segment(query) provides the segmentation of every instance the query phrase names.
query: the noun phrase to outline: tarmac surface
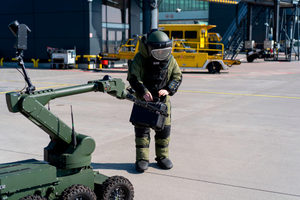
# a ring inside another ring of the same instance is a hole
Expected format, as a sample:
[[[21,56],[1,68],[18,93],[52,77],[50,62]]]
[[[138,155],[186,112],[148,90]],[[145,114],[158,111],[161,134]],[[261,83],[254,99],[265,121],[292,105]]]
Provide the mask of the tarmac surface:
[[[134,130],[129,120],[133,103],[126,100],[119,100],[109,95],[99,92],[93,92],[60,98],[51,101],[50,105],[51,111],[71,127],[70,104],[73,108],[75,129],[79,133],[92,136],[95,140],[97,145],[92,158],[92,165],[94,169],[107,176],[120,175],[129,179],[134,186],[135,200],[171,200],[195,199],[212,200],[247,200],[260,199],[269,200],[300,199],[300,88],[300,62],[281,62],[256,60],[252,63],[242,62],[240,66],[235,66],[220,74],[209,74],[205,71],[190,70],[183,73],[183,82],[178,92],[171,98],[172,106],[172,129],[170,147],[170,158],[175,166],[170,170],[163,170],[158,167],[155,160],[155,147],[153,131],[151,136],[149,169],[143,173],[136,172],[134,164],[135,160]],[[26,85],[22,76],[15,68],[5,65],[0,70],[0,141],[0,163],[12,162],[34,158],[38,160],[43,160],[43,148],[49,143],[49,136],[19,113],[10,113],[7,108],[5,98],[6,91],[20,90]],[[47,67],[36,68],[28,67],[28,73],[34,86],[38,89],[66,87],[79,84],[84,84],[88,81],[100,79],[107,74],[115,78],[122,78],[127,86],[126,75],[126,69],[108,69],[92,71],[78,70],[54,70]]]

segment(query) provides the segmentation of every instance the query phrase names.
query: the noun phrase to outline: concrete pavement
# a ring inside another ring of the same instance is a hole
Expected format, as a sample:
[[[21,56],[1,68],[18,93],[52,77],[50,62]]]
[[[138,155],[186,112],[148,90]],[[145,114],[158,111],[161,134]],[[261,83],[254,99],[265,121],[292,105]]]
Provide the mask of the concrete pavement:
[[[172,104],[172,128],[170,148],[170,157],[174,165],[172,170],[163,170],[158,168],[155,161],[154,136],[151,134],[150,155],[150,165],[148,171],[141,173],[137,173],[134,166],[135,158],[135,150],[133,126],[129,122],[132,105],[129,101],[117,99],[102,93],[88,93],[56,99],[50,102],[51,111],[71,126],[70,108],[72,104],[76,131],[93,137],[98,143],[92,159],[93,168],[108,176],[121,175],[129,179],[134,186],[136,200],[166,200],[173,199],[177,200],[190,199],[219,200],[285,199],[300,199],[300,147],[300,122],[300,62],[266,62],[262,60],[257,60],[252,63],[247,63],[243,61],[241,65],[233,67],[227,71],[220,74],[209,74],[205,71],[198,72],[192,71],[183,73],[183,82],[177,94],[171,98]],[[4,94],[9,91],[22,89],[25,84],[23,78],[17,70],[8,66],[0,67],[0,131],[0,163],[10,162],[32,158],[43,160],[43,149],[49,142],[49,136],[20,114],[10,113],[7,109]],[[76,84],[84,84],[91,80],[101,79],[104,75],[108,74],[115,78],[122,78],[127,85],[125,70],[84,71],[80,70],[51,70],[47,68],[34,69],[30,68],[28,72],[33,83],[37,89],[66,87]]]

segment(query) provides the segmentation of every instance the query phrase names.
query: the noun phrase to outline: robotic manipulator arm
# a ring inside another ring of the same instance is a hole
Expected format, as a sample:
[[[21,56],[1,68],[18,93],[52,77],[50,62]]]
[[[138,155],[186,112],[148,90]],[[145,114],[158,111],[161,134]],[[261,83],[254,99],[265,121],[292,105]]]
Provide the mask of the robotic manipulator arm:
[[[49,144],[44,150],[44,160],[57,167],[63,169],[72,169],[79,168],[90,165],[91,161],[91,155],[97,145],[92,137],[75,132],[74,127],[70,127],[44,106],[51,100],[56,98],[94,91],[104,92],[111,95],[119,99],[125,99],[127,96],[127,92],[125,88],[125,83],[120,79],[114,79],[107,76],[100,80],[90,81],[86,84],[57,89],[49,89],[27,93],[28,92],[12,92],[6,93],[6,99],[8,110],[14,113],[19,112],[48,134],[51,139]]]
[[[103,79],[100,80],[90,81],[86,84],[63,88],[57,89],[49,89],[38,91],[34,91],[29,94],[26,92],[23,93],[13,92],[6,93],[6,100],[7,106],[9,111],[14,113],[19,112],[22,114],[41,128],[51,136],[51,138],[67,143],[71,143],[71,128],[69,127],[57,117],[49,110],[44,107],[49,101],[56,98],[79,94],[93,91],[97,92],[98,91],[106,93],[111,95],[119,99],[125,99],[127,96],[127,92],[125,88],[125,83],[120,79],[112,78],[106,75]]]
[[[52,137],[50,138],[69,144],[72,139],[68,126],[52,113],[44,107],[50,100],[61,97],[83,93],[93,91],[98,91],[105,92],[120,99],[126,99],[126,94],[125,85],[121,79],[113,79],[106,75],[102,80],[90,81],[86,84],[54,90],[50,89],[40,91],[36,91],[35,87],[33,86],[27,73],[23,59],[23,54],[27,47],[27,34],[31,32],[27,25],[21,24],[17,21],[10,23],[8,27],[17,38],[15,46],[16,50],[16,57],[19,61],[19,65],[22,69],[25,80],[28,86],[24,93],[11,92],[6,94],[6,99],[9,112],[20,112],[30,120],[40,127]],[[66,126],[66,130],[61,130]]]

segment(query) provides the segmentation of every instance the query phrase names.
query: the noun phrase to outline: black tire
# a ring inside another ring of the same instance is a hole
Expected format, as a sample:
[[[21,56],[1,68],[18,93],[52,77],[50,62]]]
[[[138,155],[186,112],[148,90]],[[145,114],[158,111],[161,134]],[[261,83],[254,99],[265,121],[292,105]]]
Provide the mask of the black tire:
[[[210,62],[207,67],[209,73],[213,74],[217,74],[215,73],[219,74],[221,69],[221,64],[218,62]]]
[[[89,187],[82,185],[74,185],[64,190],[64,191],[61,196],[61,199],[64,200],[96,200],[97,198],[93,190],[92,191]]]
[[[247,56],[247,62],[253,62],[254,61],[254,57],[251,55],[249,56]]]
[[[48,200],[46,198],[39,195],[29,195],[27,196],[20,199],[21,200]]]
[[[102,200],[109,200],[113,199],[124,200],[133,200],[134,196],[134,191],[133,186],[129,180],[121,176],[112,176],[114,177],[110,177],[104,181],[103,185],[102,196]]]

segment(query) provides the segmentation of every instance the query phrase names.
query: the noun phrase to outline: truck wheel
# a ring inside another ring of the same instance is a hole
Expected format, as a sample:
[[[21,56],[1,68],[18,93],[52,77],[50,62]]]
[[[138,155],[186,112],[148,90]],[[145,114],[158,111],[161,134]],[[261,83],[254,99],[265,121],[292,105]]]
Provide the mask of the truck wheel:
[[[254,57],[250,55],[251,56],[247,56],[247,62],[253,62],[254,61]]]
[[[97,198],[93,190],[92,191],[89,187],[82,185],[74,185],[64,190],[64,191],[62,194],[62,200],[96,200]]]
[[[218,73],[219,75],[221,68],[221,64],[218,62],[210,62],[207,67],[209,73],[215,74]]]
[[[46,198],[39,195],[29,195],[27,196],[20,199],[21,200],[46,200]]]
[[[104,181],[103,186],[102,200],[118,199],[119,200],[133,200],[134,195],[134,191],[133,186],[129,180],[121,176],[112,176],[114,177],[110,177]]]

